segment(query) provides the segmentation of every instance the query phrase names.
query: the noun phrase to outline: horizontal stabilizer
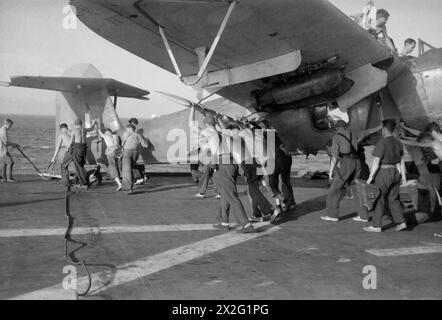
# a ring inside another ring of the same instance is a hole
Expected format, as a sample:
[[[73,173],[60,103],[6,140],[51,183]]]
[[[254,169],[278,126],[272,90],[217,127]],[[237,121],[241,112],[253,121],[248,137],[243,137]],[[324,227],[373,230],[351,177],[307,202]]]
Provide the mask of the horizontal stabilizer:
[[[110,78],[92,78],[70,77],[54,77],[32,76],[12,76],[9,85],[11,86],[33,88],[74,93],[81,92],[85,93],[98,91],[104,89],[106,89],[110,96],[115,95],[121,97],[135,98],[137,99],[148,100],[147,96],[150,92],[118,81]]]

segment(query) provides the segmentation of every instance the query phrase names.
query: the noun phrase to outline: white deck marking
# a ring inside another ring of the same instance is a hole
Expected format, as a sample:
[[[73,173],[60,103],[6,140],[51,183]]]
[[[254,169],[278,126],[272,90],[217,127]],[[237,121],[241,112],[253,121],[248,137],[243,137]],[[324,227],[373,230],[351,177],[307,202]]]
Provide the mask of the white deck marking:
[[[375,249],[367,250],[365,251],[376,256],[382,257],[395,256],[403,256],[412,255],[425,254],[438,253],[442,253],[442,245],[434,245],[430,246],[420,246],[400,248],[386,249]]]
[[[108,289],[149,275],[195,259],[200,258],[206,255],[271,233],[280,229],[279,227],[270,225],[267,223],[258,223],[254,225],[256,229],[265,228],[265,230],[257,233],[245,234],[241,234],[234,231],[199,241],[144,258],[118,266],[114,274],[109,272],[109,270],[92,274],[92,284],[91,295]],[[16,300],[65,299],[76,299],[75,291],[63,289],[62,285],[58,284],[53,286],[38,290],[12,298]],[[87,286],[87,277],[82,277],[77,280],[79,291]],[[106,275],[111,276],[113,280],[108,284]],[[60,269],[60,283],[63,276]]]
[[[71,235],[99,234],[120,233],[154,232],[183,231],[193,231],[216,230],[212,224],[182,224],[180,225],[125,225],[97,227],[76,227],[72,230]],[[44,229],[6,229],[0,230],[0,238],[11,237],[23,237],[46,236],[64,235],[66,231],[66,228],[48,228]]]

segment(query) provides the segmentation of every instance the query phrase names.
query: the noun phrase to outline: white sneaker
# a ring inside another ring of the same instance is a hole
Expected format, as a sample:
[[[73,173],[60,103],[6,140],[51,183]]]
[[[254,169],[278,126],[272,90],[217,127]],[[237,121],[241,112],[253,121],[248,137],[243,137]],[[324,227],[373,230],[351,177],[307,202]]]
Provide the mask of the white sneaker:
[[[402,223],[396,226],[395,230],[397,231],[401,231],[407,228],[407,226],[405,222],[403,223]]]
[[[276,209],[275,209],[272,215],[271,214],[270,223],[275,223],[278,218],[279,217],[283,214],[282,213],[280,210]]]
[[[201,198],[205,198],[205,195],[200,193],[196,193],[198,194],[195,194],[195,197]]]
[[[382,232],[382,229],[380,227],[376,227],[371,226],[362,228],[364,231],[370,232],[374,232],[378,233]]]
[[[219,194],[215,196],[216,199],[220,199],[221,197]]]
[[[133,184],[138,185],[144,183],[144,179],[141,178],[142,179],[135,180],[137,181]]]
[[[337,222],[340,220],[337,218],[335,218],[327,216],[321,216],[321,219],[325,221]]]
[[[351,219],[358,222],[368,222],[368,220],[364,219],[359,216],[357,216],[353,218]]]

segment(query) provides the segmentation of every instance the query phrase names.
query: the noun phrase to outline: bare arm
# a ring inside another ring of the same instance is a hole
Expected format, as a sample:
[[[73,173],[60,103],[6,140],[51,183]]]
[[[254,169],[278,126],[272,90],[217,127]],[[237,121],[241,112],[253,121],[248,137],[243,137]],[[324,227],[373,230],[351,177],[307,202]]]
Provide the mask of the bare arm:
[[[104,139],[105,137],[104,133],[97,127],[96,126],[96,131],[100,136],[101,137]]]
[[[375,157],[373,161],[371,170],[370,171],[370,175],[367,181],[367,184],[369,184],[373,181],[376,174],[379,169],[380,165],[380,159],[379,157]]]
[[[66,148],[66,150],[69,150],[73,142],[74,138],[74,134],[73,132],[70,136],[70,140]]]
[[[232,130],[227,129],[227,125],[225,121],[222,117],[217,117],[218,123],[222,133],[227,135],[232,136]]]
[[[385,40],[385,44],[390,48],[392,53],[397,53],[397,50],[394,44],[391,39],[388,35],[386,26],[384,25],[385,26],[381,27],[381,32],[379,33],[382,33],[383,37]]]
[[[98,126],[97,125],[97,121],[95,120],[93,120],[91,124],[91,127],[89,128],[84,128],[84,131],[87,133],[93,131],[95,131]]]
[[[406,171],[405,162],[403,158],[401,159],[400,168],[400,172],[401,176],[402,184],[406,184],[407,182],[406,175]]]
[[[420,147],[426,148],[433,147],[433,144],[431,143],[426,143],[420,142],[409,140],[400,139],[400,141],[402,144],[411,146]]]
[[[382,125],[381,125],[374,128],[368,129],[362,132],[361,136],[359,137],[357,142],[359,143],[364,140],[364,139],[377,132],[381,130],[382,129]]]
[[[51,160],[51,163],[55,162],[55,159],[58,154],[61,147],[62,141],[61,136],[59,136],[57,140],[57,143],[55,151],[53,156]]]
[[[419,136],[421,133],[421,131],[408,127],[402,120],[400,123],[400,125],[403,129],[416,136]]]
[[[3,139],[2,138],[4,145],[18,148],[20,147],[19,145],[9,140],[9,138],[7,134],[8,133],[6,133]]]
[[[332,179],[333,177],[333,173],[338,161],[338,158],[334,157],[332,157],[331,160],[329,172],[329,179]]]
[[[119,140],[117,135],[112,135],[112,136],[114,143],[115,146],[119,146],[120,144],[119,145]]]
[[[143,148],[148,148],[148,144],[145,138],[139,134],[138,133],[140,143]]]

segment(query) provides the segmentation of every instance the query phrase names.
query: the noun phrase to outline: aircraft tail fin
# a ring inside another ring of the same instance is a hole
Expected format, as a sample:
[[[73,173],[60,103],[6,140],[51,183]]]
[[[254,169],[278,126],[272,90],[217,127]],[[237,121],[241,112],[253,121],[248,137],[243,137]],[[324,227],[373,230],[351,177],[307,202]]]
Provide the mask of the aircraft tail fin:
[[[32,88],[56,91],[56,131],[58,134],[58,128],[61,123],[66,123],[70,129],[72,128],[76,119],[82,119],[86,127],[90,127],[92,120],[100,120],[104,127],[109,128],[113,131],[120,131],[122,127],[116,108],[117,97],[126,97],[147,100],[148,91],[108,78],[103,78],[101,74],[95,67],[90,64],[77,64],[67,69],[61,77],[31,76],[12,76],[10,83],[1,83],[3,85]],[[92,153],[95,160],[102,157],[101,148],[98,143],[89,149]],[[88,162],[93,163],[96,161],[88,154]],[[89,140],[93,141],[96,137],[92,135]]]

